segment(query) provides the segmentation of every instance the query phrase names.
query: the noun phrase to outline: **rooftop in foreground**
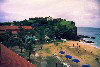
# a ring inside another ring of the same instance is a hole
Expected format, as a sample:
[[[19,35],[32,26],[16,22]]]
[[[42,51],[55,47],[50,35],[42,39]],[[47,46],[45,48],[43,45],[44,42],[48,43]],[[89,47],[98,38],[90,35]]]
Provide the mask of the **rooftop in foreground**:
[[[36,67],[35,64],[32,64],[23,58],[12,51],[6,47],[4,45],[0,44],[0,52],[1,50],[0,55],[0,67]]]

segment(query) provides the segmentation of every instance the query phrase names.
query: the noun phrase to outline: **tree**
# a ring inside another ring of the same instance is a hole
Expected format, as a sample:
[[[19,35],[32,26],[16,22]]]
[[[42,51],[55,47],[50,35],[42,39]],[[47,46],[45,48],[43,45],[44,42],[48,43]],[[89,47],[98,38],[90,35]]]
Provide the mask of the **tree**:
[[[25,45],[24,40],[23,42],[22,38],[17,38],[17,42],[16,43],[19,47],[21,51],[20,51],[22,54],[23,48]]]
[[[43,44],[45,41],[45,34],[46,36],[45,31],[45,27],[43,26],[39,26],[41,27],[35,27],[35,29],[34,29],[36,32],[37,33],[36,36],[38,38],[38,42],[41,44]]]
[[[13,35],[11,30],[6,30],[5,34],[6,34],[10,37],[14,36]]]
[[[31,61],[30,60],[31,51],[32,53],[35,47],[35,38],[30,35],[31,36],[27,36],[26,39],[25,43],[26,41],[25,45],[25,49],[29,52],[29,57],[28,55],[29,59],[27,60]]]
[[[32,26],[37,34],[36,36],[38,37],[39,41],[39,43],[40,41],[42,45],[45,41],[44,37],[45,39],[45,36],[47,36],[51,39],[49,40],[53,40],[55,36],[57,39],[65,38],[66,39],[76,39],[77,33],[77,27],[75,26],[75,22],[71,21],[67,21],[64,19],[59,18],[55,19],[53,19],[53,18],[49,16],[50,17],[44,17],[46,18],[41,17],[29,18],[29,20],[26,20],[26,19],[22,21],[18,22],[14,22],[14,25],[20,26],[21,25],[28,26]],[[21,36],[25,34],[25,31],[24,33],[20,33]],[[22,28],[19,29],[22,30]]]
[[[17,35],[18,37],[19,44],[18,45],[21,50],[21,54],[23,49],[23,48],[25,44],[25,42],[26,30],[24,28],[20,27],[19,26],[19,30]]]
[[[4,26],[10,26],[11,24],[11,22],[5,22],[1,25]]]
[[[13,38],[13,34],[12,34],[11,30],[7,30],[5,33],[1,34],[0,35],[0,42],[2,42],[5,46],[10,47],[12,47],[11,39]]]
[[[77,35],[77,29],[76,26],[74,25],[74,22],[71,21],[62,20],[57,24],[57,27],[59,29],[55,30],[56,33],[55,33],[56,36],[59,39],[59,37],[61,38],[64,38],[64,39],[75,39]],[[58,36],[60,36],[58,37]]]
[[[24,38],[24,37],[26,34],[26,30],[20,26],[19,29],[18,34],[17,34],[19,38]]]

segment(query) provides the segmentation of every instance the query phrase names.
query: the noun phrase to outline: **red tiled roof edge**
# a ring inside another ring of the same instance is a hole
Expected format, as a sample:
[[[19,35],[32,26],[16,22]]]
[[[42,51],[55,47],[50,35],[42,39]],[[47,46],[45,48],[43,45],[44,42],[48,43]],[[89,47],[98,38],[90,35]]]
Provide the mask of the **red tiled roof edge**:
[[[12,30],[16,30],[19,29],[20,26],[0,26],[0,30],[10,30],[8,29]],[[32,26],[22,26],[20,27],[24,28],[28,30],[32,29]]]
[[[36,65],[35,64],[31,64],[31,63],[27,61],[23,58],[20,56],[19,56],[11,50],[4,46],[5,45],[0,44],[0,67],[36,67]]]

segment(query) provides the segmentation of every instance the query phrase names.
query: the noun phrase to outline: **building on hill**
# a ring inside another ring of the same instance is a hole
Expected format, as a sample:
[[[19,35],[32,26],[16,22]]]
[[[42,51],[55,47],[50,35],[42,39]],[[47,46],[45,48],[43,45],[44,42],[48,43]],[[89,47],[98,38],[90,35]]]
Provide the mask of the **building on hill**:
[[[36,65],[34,64],[32,64],[20,56],[13,52],[13,51],[6,47],[2,44],[0,44],[0,67],[36,67]]]
[[[8,30],[12,31],[13,34],[17,34],[18,31],[20,27],[21,27],[27,30],[31,30],[33,28],[30,26],[0,26],[0,33],[4,33]]]

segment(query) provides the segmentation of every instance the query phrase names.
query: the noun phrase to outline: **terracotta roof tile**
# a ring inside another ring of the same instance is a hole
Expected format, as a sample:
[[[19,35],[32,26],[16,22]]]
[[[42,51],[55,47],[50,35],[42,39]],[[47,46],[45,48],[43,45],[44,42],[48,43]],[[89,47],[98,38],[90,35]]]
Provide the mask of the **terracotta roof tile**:
[[[12,30],[19,29],[20,26],[4,26],[0,26],[0,30]],[[23,28],[28,29],[32,29],[32,27],[30,26],[21,26]]]
[[[31,63],[26,61],[25,59],[20,56],[19,56],[15,53],[6,47],[4,45],[0,44],[0,51],[1,49],[0,56],[0,67],[36,67],[35,64],[31,64]]]

